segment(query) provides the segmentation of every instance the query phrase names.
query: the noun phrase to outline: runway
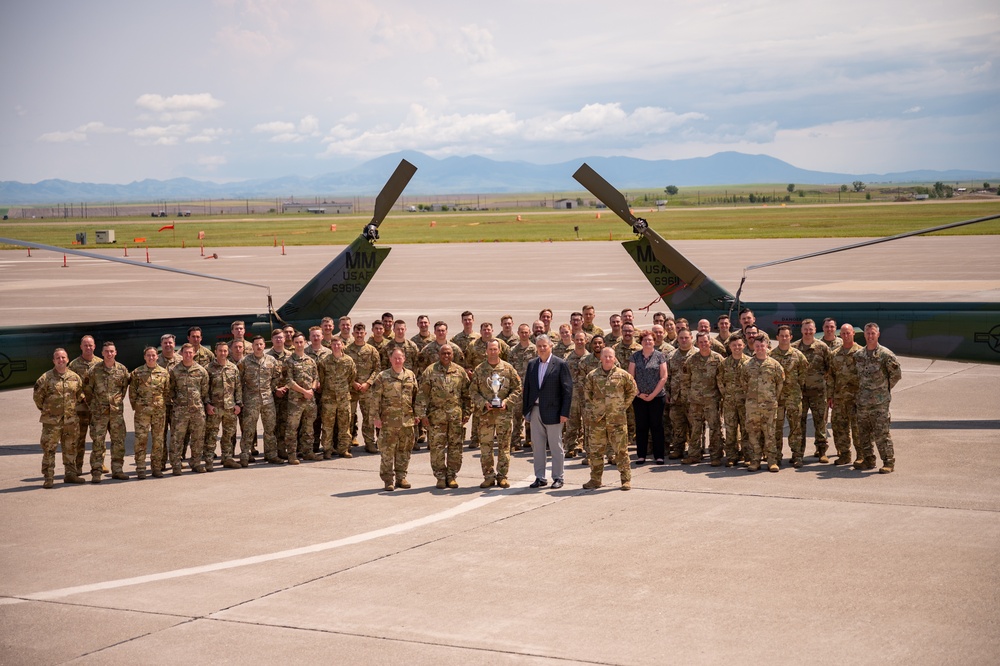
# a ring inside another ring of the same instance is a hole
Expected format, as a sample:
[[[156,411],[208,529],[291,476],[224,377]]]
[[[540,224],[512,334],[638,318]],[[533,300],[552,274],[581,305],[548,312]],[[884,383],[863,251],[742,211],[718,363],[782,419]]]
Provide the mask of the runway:
[[[458,491],[435,491],[426,449],[412,456],[409,491],[382,492],[373,454],[288,467],[263,466],[139,482],[127,457],[130,481],[68,487],[58,481],[54,490],[41,490],[37,413],[28,390],[0,392],[0,568],[0,663],[164,663],[191,662],[496,663],[992,663],[1000,651],[1000,400],[1000,366],[901,358],[904,373],[891,402],[897,473],[880,476],[816,463],[770,475],[697,465],[633,466],[633,491],[620,493],[614,468],[607,468],[603,490],[583,491],[588,468],[568,460],[566,487],[560,490],[480,490],[479,453],[466,450]],[[596,305],[600,325],[612,311],[633,307],[639,325],[651,323],[655,293],[616,242],[396,246],[351,315],[368,323],[387,310],[414,326],[418,313],[445,320],[457,332],[462,309],[498,325],[501,313],[529,322],[543,306],[553,308],[557,324],[586,302]],[[0,309],[7,324],[197,315],[265,309],[260,290],[71,257],[0,251]],[[748,300],[1000,300],[1000,237],[944,237],[915,239],[755,272],[743,292]],[[340,249],[326,247],[221,248],[218,260],[204,260],[196,250],[157,250],[151,260],[270,285],[277,306]],[[787,241],[686,241],[675,245],[724,287],[735,290],[744,266],[851,242],[814,239]],[[531,477],[531,458],[519,453],[512,462],[511,480]]]

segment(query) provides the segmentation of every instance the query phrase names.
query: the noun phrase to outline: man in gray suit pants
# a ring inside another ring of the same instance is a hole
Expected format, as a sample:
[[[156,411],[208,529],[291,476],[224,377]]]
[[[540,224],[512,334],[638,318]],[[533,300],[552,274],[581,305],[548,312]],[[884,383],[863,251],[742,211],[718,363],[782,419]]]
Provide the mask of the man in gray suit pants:
[[[538,356],[529,362],[525,375],[523,397],[523,413],[530,418],[533,446],[533,460],[536,479],[529,487],[537,488],[547,485],[545,470],[546,462],[546,443],[551,451],[552,463],[553,490],[563,487],[564,453],[562,441],[562,428],[569,416],[572,394],[572,379],[568,365],[561,359],[552,354],[552,343],[548,335],[539,335],[535,342]]]

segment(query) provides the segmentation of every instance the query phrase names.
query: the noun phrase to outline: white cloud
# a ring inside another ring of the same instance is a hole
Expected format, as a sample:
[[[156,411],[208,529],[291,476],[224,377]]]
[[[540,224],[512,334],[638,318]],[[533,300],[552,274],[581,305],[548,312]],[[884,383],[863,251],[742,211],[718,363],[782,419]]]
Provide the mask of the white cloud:
[[[213,97],[210,93],[186,94],[180,94],[167,97],[157,94],[147,94],[139,95],[135,102],[138,107],[155,113],[157,118],[162,122],[171,122],[180,123],[196,121],[208,113],[222,107],[225,103]]]
[[[252,128],[252,132],[259,133],[285,133],[295,131],[295,124],[290,122],[280,121],[272,121],[270,122],[258,124]]]
[[[140,144],[149,145],[172,146],[178,144],[180,138],[190,133],[191,129],[189,125],[185,124],[176,124],[165,126],[150,126],[143,128],[134,129],[128,132],[128,135],[138,140]]]
[[[313,134],[319,132],[319,119],[312,115],[307,115],[299,121],[298,128],[298,132],[302,134]]]
[[[916,114],[921,112],[922,111],[922,107],[918,105],[917,106],[913,106],[907,109],[902,113],[906,114]]]
[[[204,111],[210,111],[221,107],[225,103],[216,99],[209,93],[200,93],[198,94],[183,94],[164,97],[158,94],[142,94],[136,101],[137,106],[156,112],[171,111],[187,111],[191,110]]]
[[[103,122],[97,121],[92,121],[79,126],[73,130],[67,131],[56,131],[45,133],[38,137],[40,141],[52,143],[80,142],[87,141],[89,134],[112,134],[121,133],[125,131],[124,129],[107,126]]]
[[[489,30],[482,28],[475,24],[461,26],[458,32],[458,37],[453,46],[456,52],[472,63],[480,63],[492,60],[496,54],[493,36]]]
[[[300,143],[311,137],[317,138],[321,136],[319,119],[312,115],[306,115],[297,124],[286,121],[272,121],[255,125],[251,131],[255,133],[263,133],[272,135],[267,141],[274,143]]]
[[[74,131],[54,131],[40,135],[37,139],[44,142],[55,143],[78,142],[85,141],[87,137],[84,132]]]
[[[197,135],[189,137],[184,141],[188,143],[211,143],[228,136],[232,135],[232,130],[220,128],[204,128]]]
[[[515,113],[505,110],[488,113],[456,114],[438,114],[420,105],[412,105],[406,119],[396,127],[379,127],[359,131],[342,122],[331,129],[323,140],[327,147],[322,156],[341,155],[369,156],[415,147],[432,155],[467,154],[491,154],[522,142],[529,144],[570,146],[577,145],[584,151],[596,144],[613,142],[622,149],[647,141],[649,136],[668,135],[684,125],[706,118],[705,114],[691,112],[680,114],[658,107],[640,107],[628,113],[619,102],[606,104],[587,104],[577,111],[560,114],[547,114],[521,120]]]

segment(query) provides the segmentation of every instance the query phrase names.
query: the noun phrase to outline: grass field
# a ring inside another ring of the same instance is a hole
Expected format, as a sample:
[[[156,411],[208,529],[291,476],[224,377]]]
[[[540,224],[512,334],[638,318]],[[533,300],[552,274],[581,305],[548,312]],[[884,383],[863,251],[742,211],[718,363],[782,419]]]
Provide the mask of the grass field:
[[[948,200],[926,202],[823,205],[668,208],[663,210],[635,207],[633,213],[646,219],[665,239],[848,237],[880,237],[963,220],[1000,214],[1000,197],[978,201]],[[53,245],[70,246],[78,232],[88,233],[88,249],[107,247],[95,244],[95,230],[114,229],[118,246],[178,247],[182,245],[212,247],[270,245],[347,245],[362,229],[371,215],[263,215],[221,215],[189,218],[127,219],[11,220],[0,223],[0,236]],[[573,211],[392,213],[379,229],[383,243],[509,242],[629,239],[632,231],[610,211],[584,208]],[[1000,234],[1000,219],[941,233],[987,235]],[[174,225],[175,229],[158,231],[163,225]]]

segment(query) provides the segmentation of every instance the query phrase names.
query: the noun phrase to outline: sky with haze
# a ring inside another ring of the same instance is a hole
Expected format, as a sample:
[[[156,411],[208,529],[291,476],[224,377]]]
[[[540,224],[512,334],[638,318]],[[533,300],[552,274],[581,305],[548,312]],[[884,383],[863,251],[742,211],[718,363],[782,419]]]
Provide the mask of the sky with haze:
[[[961,168],[1000,172],[1000,4],[984,0],[789,2],[513,0],[500,4],[450,1],[278,0],[173,0],[169,2],[33,0],[3,3],[4,54],[0,61],[0,180],[31,182],[52,178],[108,184],[183,176],[220,182],[339,171],[396,150],[417,150],[435,157],[474,155],[544,164],[599,155],[667,159],[707,156],[722,151],[767,154],[806,169],[855,173]]]

